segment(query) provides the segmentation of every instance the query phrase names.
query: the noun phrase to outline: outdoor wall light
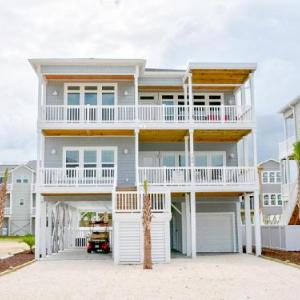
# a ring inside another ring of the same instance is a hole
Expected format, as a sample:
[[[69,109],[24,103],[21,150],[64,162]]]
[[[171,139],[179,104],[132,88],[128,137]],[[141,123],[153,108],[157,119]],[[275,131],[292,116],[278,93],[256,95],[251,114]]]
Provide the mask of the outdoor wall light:
[[[234,99],[229,99],[229,105],[233,105],[234,103]]]
[[[52,93],[53,96],[58,96],[58,93],[55,89]]]
[[[123,152],[126,156],[128,153],[128,149],[126,147],[123,151]]]
[[[235,158],[235,154],[234,153],[230,153],[229,157],[231,158],[229,159],[234,159]]]
[[[124,92],[125,97],[126,96],[128,96],[128,91],[126,89]]]
[[[56,149],[53,148],[51,151],[51,154],[54,155],[56,154]]]

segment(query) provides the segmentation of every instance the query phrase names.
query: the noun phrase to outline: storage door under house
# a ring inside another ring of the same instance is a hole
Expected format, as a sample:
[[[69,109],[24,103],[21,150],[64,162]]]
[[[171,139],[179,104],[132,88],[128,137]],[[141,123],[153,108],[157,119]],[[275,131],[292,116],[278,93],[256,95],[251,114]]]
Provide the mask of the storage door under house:
[[[141,214],[125,214],[115,214],[114,219],[114,259],[116,263],[127,264],[137,264],[142,263],[143,259],[143,238],[144,240],[142,220]],[[170,218],[169,214],[153,215],[151,226],[152,246],[152,258],[154,263],[165,263],[170,261]]]

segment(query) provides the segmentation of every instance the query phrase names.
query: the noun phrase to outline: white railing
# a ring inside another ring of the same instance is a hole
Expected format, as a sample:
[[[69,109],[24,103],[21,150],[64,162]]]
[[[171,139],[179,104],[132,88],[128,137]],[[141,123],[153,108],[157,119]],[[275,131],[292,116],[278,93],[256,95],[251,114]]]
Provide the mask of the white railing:
[[[297,182],[294,182],[294,183],[282,185],[282,195],[284,202],[284,206],[283,210],[282,219],[283,224],[287,225],[289,222],[296,205],[297,200],[297,196],[298,186]]]
[[[68,123],[94,123],[127,122],[131,122],[135,120],[135,107],[132,105],[109,105],[105,106],[93,105],[46,105],[42,107],[42,119],[43,121],[59,123],[59,122]]]
[[[203,167],[199,168],[195,168],[194,171],[195,185],[226,185],[255,184],[256,176],[256,171],[254,167]]]
[[[150,185],[174,185],[178,186],[185,185],[191,185],[193,179],[195,185],[236,185],[255,184],[256,180],[256,171],[254,167],[195,167],[193,170],[189,167],[144,167],[139,169],[139,180],[141,185],[146,179]]]
[[[133,105],[112,105],[108,106],[94,105],[46,105],[42,107],[42,121],[61,123],[108,123],[131,122],[135,121],[144,122],[180,123],[184,122],[207,123],[241,123],[253,121],[252,108],[248,106],[193,106],[191,116],[190,113],[190,107],[185,105],[139,105],[137,108],[137,119],[136,116],[136,107]]]
[[[279,143],[279,157],[282,158],[287,157],[291,155],[293,151],[293,145],[296,141],[296,137],[294,136],[292,136],[282,142]]]
[[[33,207],[31,209],[31,215],[34,216],[36,215],[36,209],[37,208]]]
[[[189,106],[179,105],[142,105],[138,107],[138,120],[144,122],[153,122],[157,121],[165,123],[176,123],[185,122],[189,121]]]
[[[200,123],[237,123],[252,122],[253,120],[252,114],[252,110],[250,106],[194,106],[193,111],[193,118],[195,122]]]
[[[11,208],[9,207],[5,207],[4,210],[4,215],[7,216],[11,214]]]
[[[41,168],[41,175],[42,185],[47,186],[94,186],[111,185],[115,185],[116,177],[116,168]]]
[[[116,192],[113,198],[113,210],[116,212],[141,212],[143,208],[144,193],[134,192]],[[152,212],[170,212],[170,200],[167,193],[149,193],[151,204]]]
[[[139,170],[139,176],[140,184],[144,184],[143,183],[146,179],[150,185],[189,185],[191,182],[191,169],[188,167],[140,167]]]

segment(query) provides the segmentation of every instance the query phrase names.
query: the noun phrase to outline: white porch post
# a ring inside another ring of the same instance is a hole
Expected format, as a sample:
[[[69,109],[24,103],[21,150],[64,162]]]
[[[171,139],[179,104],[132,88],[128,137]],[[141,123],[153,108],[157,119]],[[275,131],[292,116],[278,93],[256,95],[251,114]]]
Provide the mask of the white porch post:
[[[182,233],[182,253],[185,254],[187,253],[187,223],[186,206],[186,202],[182,202],[181,204],[181,208],[182,216],[181,214],[182,220],[182,229],[181,227]]]
[[[242,231],[241,210],[241,205],[240,201],[239,201],[236,202],[237,222],[237,231],[238,243],[238,247],[237,251],[240,253],[242,253],[243,252],[242,247]],[[240,198],[238,199],[240,200]]]
[[[188,81],[189,97],[189,118],[190,120],[188,121],[192,122],[193,118],[193,100],[192,83],[192,74],[188,74]]]
[[[134,92],[135,108],[135,120],[138,121],[138,101],[139,103],[138,97],[139,99],[138,94],[138,84],[139,72],[139,68],[140,67],[136,66],[136,70],[134,76],[134,86],[135,92]]]
[[[249,166],[249,162],[248,147],[248,138],[249,137],[245,136],[243,138],[243,151],[244,163],[244,167],[248,167]]]
[[[288,154],[288,143],[286,142],[288,138],[287,120],[284,116],[284,139],[286,155],[285,168],[285,172],[287,183],[291,183],[290,178],[290,168]],[[288,184],[288,194],[289,192],[290,194],[289,186]],[[295,119],[295,116],[294,117]]]
[[[245,106],[246,104],[246,96],[245,89],[245,85],[243,85],[245,84],[241,85],[240,89],[241,93],[241,106]]]
[[[254,211],[255,229],[255,242],[256,256],[260,256],[261,254],[261,247],[262,249],[261,242],[261,234],[260,217],[259,198],[259,193],[257,189],[254,193]]]
[[[40,201],[40,224],[39,222],[40,228],[40,239],[39,237],[40,243],[40,256],[41,258],[45,258],[46,254],[46,237],[47,233],[46,226],[46,220],[47,216],[46,209],[46,203],[43,196],[41,196]]]
[[[192,255],[191,246],[191,215],[190,200],[189,195],[187,192],[185,195],[186,214],[186,252],[187,256],[191,256]]]
[[[189,165],[189,160],[188,145],[188,141],[189,137],[187,136],[184,137],[185,143],[185,167],[188,167]]]
[[[251,254],[252,252],[252,227],[251,222],[250,203],[250,197],[248,194],[244,194],[245,210],[245,226],[246,244],[246,253]]]
[[[139,129],[135,129],[135,167],[136,171],[135,176],[135,183],[138,190],[139,184]]]
[[[47,212],[47,216],[48,222],[46,239],[47,241],[47,255],[52,254],[52,242],[51,238],[52,228],[52,214],[53,204],[49,202],[48,203]]]

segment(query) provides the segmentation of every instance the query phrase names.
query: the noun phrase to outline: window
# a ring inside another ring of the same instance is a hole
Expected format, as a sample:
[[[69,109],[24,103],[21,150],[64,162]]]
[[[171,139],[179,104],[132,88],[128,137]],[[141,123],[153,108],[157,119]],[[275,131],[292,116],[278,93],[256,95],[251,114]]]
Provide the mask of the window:
[[[74,168],[79,167],[79,151],[77,150],[69,150],[67,151],[66,152],[66,159],[65,164],[66,168]]]
[[[24,199],[20,199],[19,201],[19,205],[22,206],[24,205]]]
[[[281,172],[279,171],[263,171],[261,177],[262,175],[262,183],[265,184],[277,184],[281,183]]]
[[[276,194],[271,194],[271,205],[274,206],[276,205],[276,197],[277,199]]]
[[[112,150],[102,150],[101,153],[101,167],[104,168],[113,168],[114,166],[114,151]]]
[[[0,176],[0,184],[2,184],[4,178]]]
[[[22,179],[18,178],[17,180],[16,178],[16,183],[22,183]]]
[[[276,183],[281,183],[281,173],[282,172],[278,171],[276,173]]]
[[[23,181],[23,183],[28,183],[28,179],[26,178],[24,178]]]
[[[271,183],[275,183],[275,172],[269,172],[269,182]]]
[[[269,206],[269,194],[264,194],[263,196],[264,206]]]
[[[266,193],[264,194],[263,195],[263,205],[266,206],[282,206],[283,204],[280,193]]]

